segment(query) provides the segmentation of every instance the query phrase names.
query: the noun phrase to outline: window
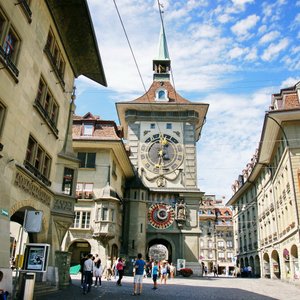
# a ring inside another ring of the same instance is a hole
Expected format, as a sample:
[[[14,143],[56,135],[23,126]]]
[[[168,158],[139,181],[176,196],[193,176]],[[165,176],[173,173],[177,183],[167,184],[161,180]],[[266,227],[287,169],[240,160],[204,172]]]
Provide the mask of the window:
[[[233,257],[233,253],[231,252],[227,252],[227,257],[228,259],[232,259]]]
[[[232,241],[228,241],[227,240],[226,245],[228,248],[232,248],[233,246],[233,242]]]
[[[213,244],[211,240],[209,240],[208,243],[208,248],[213,248]]]
[[[115,222],[115,210],[113,209],[111,209],[111,222]]]
[[[88,183],[78,182],[76,188],[76,196],[80,199],[92,199],[93,197],[93,183]]]
[[[224,259],[225,257],[225,253],[223,252],[218,252],[218,258],[220,259]]]
[[[208,253],[208,258],[211,259],[213,258],[213,254],[210,250]]]
[[[72,195],[73,180],[74,176],[74,170],[70,168],[66,168],[65,166],[64,171],[64,173],[62,187],[62,192],[67,195]]]
[[[47,41],[46,42],[45,48],[44,50],[52,66],[55,73],[59,80],[59,82],[64,89],[65,84],[64,79],[65,65],[66,65],[61,51],[55,38],[53,31],[50,29],[48,33]]]
[[[92,124],[84,124],[84,128],[83,135],[86,136],[91,136],[93,135],[94,125]]]
[[[106,207],[102,208],[102,216],[101,217],[102,221],[108,221],[108,208],[104,208]]]
[[[164,101],[168,100],[167,93],[168,92],[164,89],[161,88],[157,90],[156,93],[156,100],[159,101]]]
[[[22,10],[26,17],[29,23],[31,23],[32,19],[32,13],[30,8],[30,4],[31,0],[19,0],[17,4],[19,4],[19,6]]]
[[[18,82],[17,78],[19,74],[16,64],[20,47],[20,39],[12,26],[10,21],[4,14],[0,8],[0,61],[13,77],[15,77],[15,81]]]
[[[0,102],[0,136],[1,134],[1,133],[4,127],[4,120],[6,111],[6,107]]]
[[[92,153],[80,152],[78,154],[78,158],[80,161],[80,168],[95,168],[95,165],[96,153]]]
[[[112,176],[116,178],[115,179],[117,178],[116,168],[116,164],[113,160],[112,167]]]
[[[218,246],[219,248],[223,248],[224,246],[224,242],[222,241],[218,241]]]
[[[88,211],[75,211],[75,213],[73,227],[74,228],[89,229],[90,227],[90,212]]]
[[[24,164],[27,169],[40,179],[47,185],[51,185],[51,183],[48,179],[50,175],[51,163],[52,159],[51,158],[37,141],[31,136],[29,136],[27,147]]]
[[[155,123],[151,123],[150,125],[150,129],[155,129]]]
[[[48,126],[49,126],[56,135],[58,134],[57,125],[58,116],[59,108],[57,103],[47,85],[44,79],[41,76],[39,83],[36,97],[35,102],[35,106]]]
[[[172,129],[172,123],[167,123],[166,125],[166,129]]]

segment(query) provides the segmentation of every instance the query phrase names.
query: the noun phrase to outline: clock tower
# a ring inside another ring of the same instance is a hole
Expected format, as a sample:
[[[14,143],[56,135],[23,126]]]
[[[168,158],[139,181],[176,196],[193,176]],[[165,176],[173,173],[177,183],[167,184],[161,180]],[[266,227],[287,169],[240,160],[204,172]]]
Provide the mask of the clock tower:
[[[168,50],[165,32],[162,25],[159,40],[158,55],[153,61],[153,81],[148,91],[140,97],[132,101],[120,102],[116,104],[119,119],[129,146],[131,161],[136,171],[136,176],[141,185],[134,184],[129,187],[125,212],[124,247],[124,252],[130,256],[141,252],[148,257],[151,246],[161,244],[167,248],[169,262],[176,263],[178,259],[184,259],[187,264],[197,264],[199,255],[199,235],[200,231],[198,217],[199,203],[203,195],[197,185],[196,143],[199,139],[209,104],[191,102],[177,93],[170,81],[171,62]]]

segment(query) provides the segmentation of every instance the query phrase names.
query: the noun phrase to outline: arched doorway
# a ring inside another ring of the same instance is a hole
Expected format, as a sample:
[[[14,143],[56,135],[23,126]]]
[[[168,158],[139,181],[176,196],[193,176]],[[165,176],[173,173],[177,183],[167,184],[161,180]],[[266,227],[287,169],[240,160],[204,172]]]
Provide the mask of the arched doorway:
[[[251,274],[248,275],[252,277],[253,275],[254,277],[255,272],[254,265],[254,260],[253,256],[250,256],[249,260],[249,264],[251,268],[252,271]]]
[[[171,244],[167,241],[163,239],[154,239],[149,242],[147,252],[147,259],[154,259],[159,261],[162,260],[168,260],[170,264],[172,261],[172,249]]]
[[[270,268],[270,259],[268,253],[264,253],[263,258],[263,273],[264,277],[269,278],[271,277]]]
[[[113,261],[119,257],[118,246],[115,244],[113,244],[111,248],[111,258]]]
[[[293,274],[294,279],[299,279],[300,277],[299,265],[298,254],[298,249],[296,245],[293,245],[291,248],[291,253],[290,257],[291,263],[291,267]]]
[[[281,273],[279,257],[278,252],[275,250],[273,250],[272,254],[271,254],[273,270],[273,274],[272,278],[276,278],[280,279],[281,277]]]
[[[31,211],[36,211],[33,207],[28,206],[24,206],[17,211],[11,216],[10,221],[10,256],[12,268],[14,266],[22,267],[23,261],[23,257],[25,249],[25,244],[30,243],[34,243],[38,242],[37,233],[33,233],[31,232],[27,233],[23,228],[26,210]]]
[[[260,270],[260,260],[258,255],[256,255],[254,261],[254,274],[256,278],[257,276],[257,278],[261,277]]]
[[[71,258],[71,266],[80,264],[80,262],[81,258],[82,258],[91,252],[91,245],[85,240],[76,240],[72,242],[68,249],[68,251],[72,253]]]

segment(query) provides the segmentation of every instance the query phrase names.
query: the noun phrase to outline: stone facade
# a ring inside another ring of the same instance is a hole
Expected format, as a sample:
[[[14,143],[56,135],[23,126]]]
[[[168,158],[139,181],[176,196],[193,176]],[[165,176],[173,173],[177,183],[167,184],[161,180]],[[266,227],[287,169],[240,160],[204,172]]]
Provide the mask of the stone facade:
[[[10,222],[23,224],[25,210],[37,210],[43,212],[41,233],[29,233],[29,242],[47,243],[51,245],[49,256],[49,265],[47,273],[42,280],[58,281],[55,260],[55,251],[59,250],[64,234],[73,221],[73,209],[75,201],[75,190],[71,188],[76,180],[78,162],[72,150],[72,140],[69,133],[70,115],[74,109],[74,96],[72,98],[74,78],[81,74],[89,75],[89,67],[73,58],[80,53],[70,50],[74,27],[68,32],[68,38],[57,18],[59,13],[64,21],[79,24],[92,24],[85,1],[69,1],[67,15],[64,4],[58,4],[51,1],[20,1],[17,6],[14,1],[0,1],[0,61],[1,65],[0,78],[0,204],[1,213],[0,218],[1,231],[0,268],[10,283],[9,292],[12,288],[10,262],[10,255],[15,257],[18,253],[12,251],[18,236],[13,236],[10,245]],[[98,49],[93,47],[92,64],[100,70],[94,79],[105,86],[106,84]],[[90,26],[82,38],[77,39],[78,45],[84,46],[86,41],[95,41],[95,36]],[[72,9],[76,14],[69,14]]]
[[[300,126],[299,115],[300,111],[299,96],[299,83],[294,86],[280,91],[280,93],[272,95],[272,104],[265,116],[260,146],[251,167],[251,171],[233,187],[235,193],[229,202],[234,208],[234,219],[236,239],[236,250],[240,266],[242,267],[254,261],[254,270],[256,275],[269,278],[276,278],[295,282],[299,282],[299,252],[300,248],[299,231],[299,216],[300,186],[299,181],[300,153],[299,130]]]

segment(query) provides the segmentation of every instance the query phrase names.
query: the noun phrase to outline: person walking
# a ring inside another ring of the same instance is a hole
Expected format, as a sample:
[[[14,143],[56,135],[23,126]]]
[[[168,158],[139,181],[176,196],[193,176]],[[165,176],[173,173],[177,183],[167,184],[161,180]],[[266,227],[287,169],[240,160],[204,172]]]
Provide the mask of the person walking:
[[[116,265],[116,270],[118,273],[119,279],[118,277],[117,284],[118,286],[122,286],[121,281],[123,277],[124,271],[124,264],[122,259],[121,256],[118,260],[118,263]]]
[[[87,255],[85,255],[81,258],[80,262],[80,266],[81,278],[81,286],[83,289],[84,279],[84,263],[87,259]]]
[[[175,277],[175,273],[176,269],[174,265],[172,264],[174,263],[171,263],[169,269],[170,267],[170,278],[174,278]]]
[[[99,283],[100,288],[102,286],[101,277],[102,279],[103,269],[101,263],[101,259],[98,259],[94,264],[94,268],[95,284],[96,289],[98,286],[98,281]]]
[[[107,258],[106,267],[106,275],[107,281],[111,280],[112,272],[112,262],[110,258],[110,257]]]
[[[140,252],[137,257],[137,259],[134,264],[135,271],[134,280],[134,291],[132,295],[134,296],[139,295],[142,293],[142,286],[143,276],[146,262],[142,259],[142,255]]]
[[[84,281],[83,290],[83,294],[85,294],[88,292],[90,292],[92,283],[93,267],[94,264],[92,259],[93,257],[93,255],[91,254],[89,254],[86,261],[84,263]]]
[[[157,280],[159,269],[158,270],[158,265],[157,261],[155,261],[153,266],[152,269],[151,274],[154,286],[153,287],[154,290],[158,289],[157,288]]]
[[[168,275],[168,271],[167,264],[166,262],[163,262],[161,266],[160,273],[161,273],[161,277],[160,278],[162,284],[163,280],[165,285],[167,280]]]
[[[217,266],[214,266],[213,269],[214,277],[218,277],[218,273]]]

